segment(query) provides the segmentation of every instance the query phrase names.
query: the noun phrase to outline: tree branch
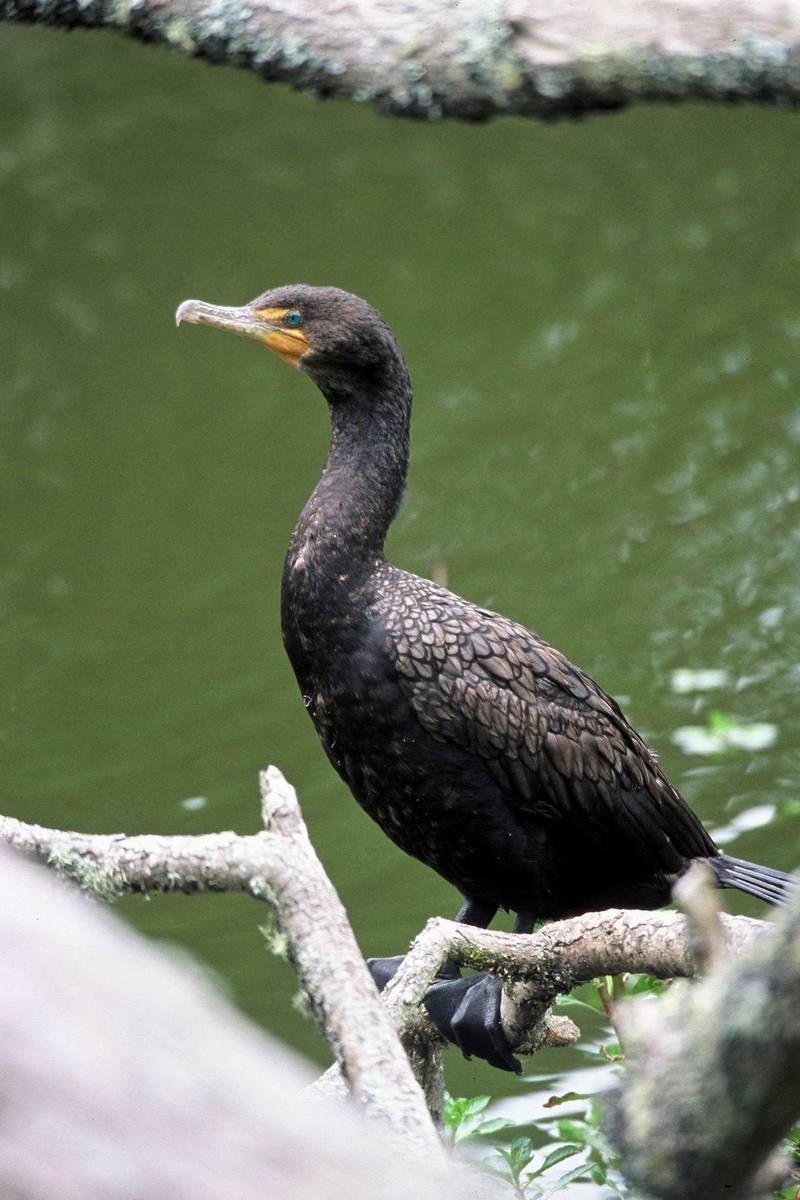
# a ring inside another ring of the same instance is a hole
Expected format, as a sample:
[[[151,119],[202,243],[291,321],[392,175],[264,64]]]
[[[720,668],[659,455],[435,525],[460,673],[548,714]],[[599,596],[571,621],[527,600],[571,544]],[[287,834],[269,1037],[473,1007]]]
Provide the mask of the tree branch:
[[[433,918],[413,943],[401,967],[380,1001],[361,957],[341,905],[309,843],[295,794],[273,767],[261,776],[265,832],[245,838],[231,833],[175,838],[73,835],[0,817],[0,838],[38,858],[105,897],[125,891],[180,890],[238,890],[269,903],[319,1023],[334,1050],[338,1066],[325,1074],[318,1090],[341,1091],[344,1076],[369,1112],[379,1115],[405,1143],[420,1150],[438,1145],[420,1093],[393,1030],[398,1032],[435,1115],[440,1111],[442,1083],[440,1060],[442,1040],[430,1022],[421,1001],[434,975],[450,959],[465,968],[493,972],[505,980],[502,1016],[508,1043],[520,1053],[533,1053],[543,1045],[564,1045],[579,1035],[570,1019],[548,1012],[556,997],[599,975],[639,972],[665,978],[695,975],[698,917],[694,900],[692,921],[678,913],[611,910],[553,923],[533,935],[503,933]],[[752,948],[773,927],[765,921],[714,915],[715,957]],[[636,1086],[658,1122],[665,1102],[649,1070]],[[674,1071],[685,1053],[701,1053],[692,1040],[691,1050],[666,1051],[665,1059]],[[635,1162],[645,1151],[627,1126],[620,1139],[630,1141]],[[697,1037],[705,1047],[713,1041],[709,1028],[700,1022]],[[695,1090],[700,1098],[704,1076],[712,1070],[707,1056]],[[677,1171],[677,1192],[664,1191],[665,1200],[679,1195],[686,1177]],[[698,1127],[709,1105],[703,1098],[696,1101]],[[680,1018],[682,1032],[692,1001],[683,999]],[[763,1029],[772,1031],[774,1013],[769,1009]],[[701,924],[706,929],[710,918],[704,908]],[[790,1062],[794,1053],[781,1042]],[[670,1135],[681,1141],[677,1126]]]
[[[382,994],[391,1020],[406,1048],[440,1043],[440,1037],[420,1004],[431,979],[448,959],[463,967],[494,972],[506,980],[501,1013],[506,1037],[513,1051],[530,1055],[545,1045],[567,1045],[577,1040],[578,1030],[568,1018],[555,1016],[548,1011],[557,997],[602,974],[643,973],[659,978],[692,977],[696,972],[694,946],[685,916],[665,911],[610,910],[555,922],[531,935],[481,929],[440,918],[432,918],[412,945],[400,969]],[[771,932],[771,923],[744,917],[721,915],[720,922],[726,951],[736,954]],[[335,1067],[326,1072],[318,1086],[322,1094],[334,1094],[342,1087]]]
[[[681,0],[668,4],[654,0],[554,0],[546,5],[533,0],[461,0],[459,4],[405,0],[243,0],[0,0],[0,18],[65,26],[107,26],[149,41],[162,41],[188,54],[246,67],[266,79],[284,80],[303,90],[369,101],[387,112],[426,117],[452,116],[475,120],[502,113],[547,116],[605,109],[640,99],[750,99],[796,105],[800,96],[800,0]]]
[[[128,1180],[133,1162],[142,1187],[125,1190],[126,1200],[162,1192],[211,1198],[220,1172],[237,1180],[237,1195],[248,1196],[279,1171],[286,1196],[325,1195],[316,1179],[305,1192],[302,1169],[287,1191],[285,1145],[295,1146],[289,1159],[327,1158],[333,1117],[323,1117],[328,1134],[312,1155],[275,1125],[300,1110],[285,1094],[286,1067],[282,1064],[280,1090],[253,1034],[223,1031],[196,981],[181,982],[173,967],[123,929],[112,934],[110,919],[49,883],[40,896],[17,863],[9,862],[0,870],[0,1188],[25,1200],[122,1197],[109,1180]],[[669,977],[694,973],[692,938],[680,913],[611,910],[555,923],[533,935],[506,934],[433,918],[415,941],[381,1005],[351,939],[343,951],[337,927],[344,915],[307,842],[294,794],[277,771],[261,776],[267,832],[252,837],[136,838],[75,836],[2,819],[0,836],[102,891],[225,888],[247,891],[274,906],[321,1022],[333,1025],[344,1068],[374,1113],[398,1102],[394,1086],[374,1077],[387,1068],[367,1043],[393,1038],[385,1016],[418,1038],[429,1037],[418,1001],[444,960],[502,975],[511,994],[509,1013],[518,1012],[519,992],[538,1020],[554,997],[599,974],[634,971]],[[634,1184],[661,1200],[712,1200],[749,1195],[775,1144],[800,1110],[800,899],[765,939],[770,923],[722,915],[718,928],[727,953],[706,981],[691,989],[674,989],[658,1005],[627,1004],[617,1010],[629,1051],[629,1076],[612,1105],[612,1130]],[[431,1130],[406,1114],[391,1130],[419,1150]],[[439,1195],[437,1182],[414,1175],[414,1194]],[[369,1187],[348,1194],[383,1195],[367,1159]],[[340,1003],[364,984],[367,1007]],[[265,1103],[263,1091],[280,1094],[280,1118]],[[87,1177],[87,1163],[109,1163],[103,1178]],[[441,1161],[428,1147],[426,1171]],[[219,1147],[231,1143],[237,1150],[220,1158]],[[196,1139],[198,1104],[204,1137]],[[520,1038],[530,1039],[530,1028],[521,1021]],[[317,1120],[303,1109],[303,1124]]]
[[[721,922],[720,894],[714,874],[707,862],[695,861],[687,872],[678,880],[673,889],[673,900],[686,915],[688,926],[687,932],[690,949],[698,967],[698,974],[706,975],[721,961],[725,953],[725,940]]]
[[[428,1154],[440,1154],[440,1145],[423,1096],[372,983],[343,908],[310,843],[294,790],[274,766],[260,775],[265,832],[246,837],[228,833],[185,837],[89,835],[51,830],[0,817],[0,839],[78,882],[82,887],[106,899],[128,892],[177,891],[244,891],[269,905],[320,1027],[357,1099],[396,1134],[406,1147]]]
[[[734,1200],[773,1189],[779,1181],[763,1175],[776,1146],[800,1113],[800,896],[776,919],[774,936],[754,942],[741,956],[718,962],[706,979],[692,989],[672,989],[657,1006],[632,1002],[617,1010],[628,1052],[626,1077],[609,1103],[610,1129],[623,1158],[625,1171],[632,1184],[658,1200]]]
[[[271,1196],[286,1200],[448,1200],[453,1194],[483,1200],[495,1195],[492,1183],[433,1152],[413,1161],[352,1106],[312,1103],[300,1090],[311,1077],[307,1066],[232,1009],[198,971],[192,971],[41,869],[0,846],[0,1196],[17,1200],[217,1200],[221,1197],[256,1200]]]
[[[800,1009],[795,1002],[800,979],[800,902],[788,915],[777,938],[763,938],[769,923],[709,913],[701,878],[686,893],[690,920],[678,913],[613,910],[555,922],[533,935],[507,934],[434,918],[416,939],[380,1003],[340,903],[309,842],[295,794],[275,768],[260,775],[265,832],[245,838],[232,833],[172,838],[69,834],[0,817],[0,838],[107,898],[125,891],[182,890],[238,890],[269,903],[318,1020],[339,1063],[325,1078],[328,1091],[345,1077],[368,1111],[379,1116],[405,1144],[418,1151],[441,1153],[422,1096],[392,1029],[397,1029],[436,1112],[441,1100],[440,1040],[420,1001],[444,961],[497,974],[505,980],[502,1015],[508,1042],[521,1053],[532,1053],[543,1044],[565,1044],[578,1035],[571,1021],[548,1013],[554,998],[599,975],[638,971],[664,978],[694,975],[698,943],[713,967],[709,982],[653,1007],[624,1006],[618,1015],[634,1060],[630,1082],[614,1107],[613,1126],[633,1181],[663,1200],[715,1200],[717,1195],[747,1195],[746,1184],[800,1109]]]

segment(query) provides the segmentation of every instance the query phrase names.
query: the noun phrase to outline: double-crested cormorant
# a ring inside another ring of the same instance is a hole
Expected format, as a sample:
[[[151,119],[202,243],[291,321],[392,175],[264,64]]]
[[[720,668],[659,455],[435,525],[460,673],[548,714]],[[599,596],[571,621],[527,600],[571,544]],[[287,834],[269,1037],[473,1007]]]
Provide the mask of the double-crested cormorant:
[[[282,636],[309,713],[330,760],[360,804],[395,843],[449,880],[465,899],[459,918],[485,927],[501,906],[518,914],[518,928],[530,930],[534,919],[557,918],[610,907],[658,907],[669,902],[673,884],[695,858],[708,861],[719,883],[775,903],[785,897],[791,880],[780,872],[733,858],[720,851],[611,697],[553,647],[522,626],[384,561],[384,538],[400,504],[407,472],[411,393],[410,378],[396,341],[380,314],[361,299],[335,288],[294,285],[270,290],[242,308],[224,308],[189,299],[179,307],[175,319],[218,327],[257,340],[309,375],[328,401],[332,440],[322,476],[297,523],[286,558],[282,586]],[[427,1003],[452,1040],[503,1067],[516,1067],[499,1029],[499,983],[491,976],[436,983]]]

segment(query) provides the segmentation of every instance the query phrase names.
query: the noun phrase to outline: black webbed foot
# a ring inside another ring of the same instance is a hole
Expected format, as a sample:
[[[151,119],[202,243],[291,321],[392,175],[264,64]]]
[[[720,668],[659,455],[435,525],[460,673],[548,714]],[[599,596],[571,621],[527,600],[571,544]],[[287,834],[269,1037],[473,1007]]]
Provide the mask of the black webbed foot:
[[[424,999],[425,1006],[431,1018],[443,1036],[459,1047],[467,1059],[475,1055],[497,1068],[521,1074],[522,1066],[512,1053],[503,1029],[500,1016],[502,984],[498,977],[487,972],[463,978],[435,982],[428,990]]]
[[[383,958],[367,958],[367,965],[373,980],[379,992],[382,992],[388,983],[394,976],[402,963],[404,956],[399,955]]]
[[[497,1068],[521,1074],[522,1066],[511,1052],[501,1022],[502,983],[497,977],[487,973],[462,978],[458,967],[448,960],[442,965],[424,998],[424,1003],[432,1020],[444,1038],[457,1046],[467,1058],[478,1057]],[[487,927],[497,911],[497,904],[466,898],[455,920],[480,927]],[[367,965],[379,991],[383,990],[399,969],[404,956],[367,959]],[[530,932],[534,922],[528,913],[519,913],[515,923],[515,932]]]
[[[388,983],[395,975],[404,959],[403,955],[382,958],[367,958],[367,966],[379,992],[382,992]],[[456,980],[460,978],[460,973],[458,968],[454,963],[447,961],[434,977],[438,980]]]
[[[395,977],[404,958],[405,954],[394,954],[388,959],[367,959],[367,965],[375,986],[379,991],[383,991],[387,983]],[[454,962],[445,962],[444,966],[439,968],[434,978],[441,979],[461,979],[461,973]]]

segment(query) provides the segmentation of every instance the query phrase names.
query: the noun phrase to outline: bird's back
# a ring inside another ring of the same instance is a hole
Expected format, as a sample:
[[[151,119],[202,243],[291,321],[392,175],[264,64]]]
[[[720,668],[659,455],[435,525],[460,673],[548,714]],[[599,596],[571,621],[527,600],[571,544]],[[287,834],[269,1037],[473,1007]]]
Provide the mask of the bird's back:
[[[431,865],[467,895],[545,917],[616,905],[654,906],[668,901],[671,883],[691,858],[715,855],[716,847],[615,703],[593,680],[531,631],[417,576],[382,563],[352,602],[360,609],[360,638],[339,656],[329,643],[330,663],[320,671],[309,707],[326,750],[361,805],[403,849]]]

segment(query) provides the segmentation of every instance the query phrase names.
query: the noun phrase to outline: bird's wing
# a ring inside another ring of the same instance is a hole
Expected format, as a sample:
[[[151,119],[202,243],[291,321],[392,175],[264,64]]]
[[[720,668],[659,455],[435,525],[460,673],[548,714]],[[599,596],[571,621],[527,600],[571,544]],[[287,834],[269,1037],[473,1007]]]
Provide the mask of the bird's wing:
[[[535,634],[504,617],[472,605],[426,581],[406,576],[422,586],[393,589],[392,604],[383,614],[389,650],[421,725],[437,738],[458,744],[481,758],[520,816],[551,823],[578,823],[586,835],[598,842],[598,848],[617,840],[645,850],[666,870],[679,870],[686,858],[715,853],[714,844],[690,808],[661,772],[652,753],[624,717],[618,705],[592,679]]]

